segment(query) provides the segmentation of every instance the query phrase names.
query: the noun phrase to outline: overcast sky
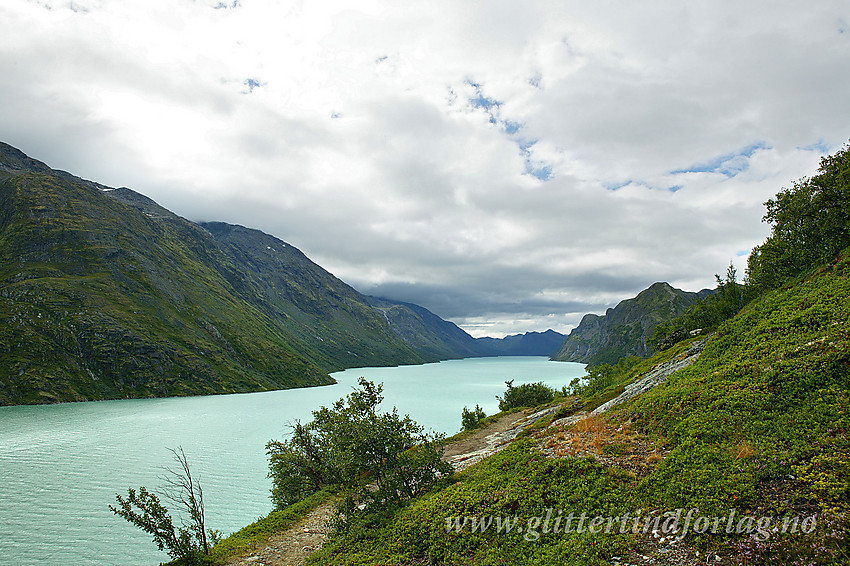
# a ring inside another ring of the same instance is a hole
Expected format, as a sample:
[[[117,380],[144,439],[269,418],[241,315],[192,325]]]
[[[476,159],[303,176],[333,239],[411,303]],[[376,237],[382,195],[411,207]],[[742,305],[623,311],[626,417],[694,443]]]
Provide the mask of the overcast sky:
[[[763,202],[784,186],[815,172],[821,155],[839,150],[850,137],[850,3],[845,0],[737,1],[448,1],[73,0],[1,0],[0,7],[0,139],[53,166],[111,186],[128,186],[195,221],[220,220],[262,229],[300,248],[312,259],[362,292],[418,303],[478,336],[574,327],[585,312],[600,312],[661,279],[687,291],[713,286],[714,273],[723,273],[731,260],[743,274],[749,250],[766,237]]]

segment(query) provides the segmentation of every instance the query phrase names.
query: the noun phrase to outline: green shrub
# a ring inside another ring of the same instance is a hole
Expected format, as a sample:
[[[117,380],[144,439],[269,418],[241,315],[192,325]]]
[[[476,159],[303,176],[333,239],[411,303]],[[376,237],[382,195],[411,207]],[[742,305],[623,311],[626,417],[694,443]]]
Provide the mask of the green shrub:
[[[408,416],[400,417],[394,407],[390,413],[379,413],[376,408],[382,400],[382,387],[360,377],[359,388],[330,407],[323,407],[313,412],[314,420],[307,425],[295,424],[293,437],[284,441],[272,441],[267,446],[270,462],[270,476],[273,480],[272,499],[279,510],[324,486],[339,483],[353,490],[342,506],[343,513],[348,519],[361,511],[368,513],[387,509],[429,488],[440,477],[452,474],[452,466],[442,460],[441,435],[428,434]],[[363,487],[364,482],[374,482],[371,486]]]
[[[473,412],[464,407],[462,412],[461,419],[462,428],[465,430],[471,430],[479,427],[482,420],[487,416],[477,403]]]
[[[550,387],[541,382],[537,382],[528,384],[524,384],[517,387],[513,387],[513,380],[506,381],[507,389],[503,397],[496,396],[499,401],[499,409],[503,411],[515,408],[528,407],[535,407],[539,405],[553,401],[555,396],[555,391]]]
[[[574,383],[573,388],[574,392],[585,397],[589,397],[603,391],[613,385],[618,385],[631,375],[631,371],[642,359],[635,356],[632,356],[619,360],[616,365],[604,364],[587,368],[587,375],[583,384],[579,382]]]
[[[822,157],[817,175],[797,181],[792,188],[780,191],[775,198],[765,202],[767,210],[764,220],[771,224],[771,234],[764,243],[753,249],[748,262],[748,279],[750,284],[760,292],[778,287],[786,281],[811,269],[834,261],[841,250],[850,246],[850,145],[846,145],[834,155]]]

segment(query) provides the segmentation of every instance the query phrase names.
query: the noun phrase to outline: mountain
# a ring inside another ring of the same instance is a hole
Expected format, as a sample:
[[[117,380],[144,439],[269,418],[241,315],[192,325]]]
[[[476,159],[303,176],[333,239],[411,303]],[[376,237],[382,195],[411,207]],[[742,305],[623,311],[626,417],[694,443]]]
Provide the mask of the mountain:
[[[444,320],[421,306],[382,298],[367,296],[370,305],[383,315],[393,332],[406,343],[421,353],[444,359],[481,356],[481,352],[476,339],[451,322]]]
[[[143,195],[126,188],[114,189],[53,169],[0,142],[0,404],[37,403],[119,398],[242,392],[330,384],[329,372],[349,367],[420,363],[467,355],[463,348],[428,348],[423,343],[441,340],[426,334],[418,341],[407,340],[388,324],[388,314],[373,307],[365,297],[311,261],[296,248],[260,231],[222,223],[196,224],[174,214]]]
[[[384,315],[391,329],[408,344],[418,351],[445,359],[465,357],[518,356],[552,356],[563,342],[565,336],[551,329],[544,332],[530,332],[499,338],[486,337],[474,338],[453,323],[442,319],[419,305],[375,297],[367,296],[369,303]]]
[[[354,367],[419,363],[442,359],[438,355],[420,351],[401,340],[392,332],[383,316],[371,306],[364,296],[310,260],[297,248],[258,230],[217,222],[199,224],[211,234],[220,252],[231,260],[239,271],[222,273],[238,295],[274,320],[279,321],[304,348],[305,355],[319,367],[331,371]]]
[[[522,334],[513,335],[502,338],[481,337],[476,339],[479,355],[488,356],[544,356],[551,357],[557,352],[567,336],[550,329],[544,332],[529,332]]]
[[[580,362],[595,366],[604,363],[614,364],[623,357],[632,356],[647,357],[652,353],[645,341],[651,337],[657,324],[682,314],[700,299],[712,293],[712,290],[703,290],[697,293],[684,291],[674,288],[665,282],[657,282],[634,297],[620,302],[616,307],[608,309],[604,315],[586,314],[576,328],[572,330],[552,359],[560,361]]]

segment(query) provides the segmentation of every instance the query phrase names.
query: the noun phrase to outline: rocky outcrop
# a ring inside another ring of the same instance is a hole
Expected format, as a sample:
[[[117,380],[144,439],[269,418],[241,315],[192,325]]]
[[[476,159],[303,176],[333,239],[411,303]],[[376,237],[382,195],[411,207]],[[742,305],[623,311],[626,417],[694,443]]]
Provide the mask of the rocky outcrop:
[[[697,293],[684,291],[674,288],[665,282],[657,282],[631,299],[624,300],[601,316],[593,314],[585,315],[578,326],[568,335],[558,352],[553,356],[553,360],[585,363],[592,366],[604,363],[614,364],[621,358],[630,356],[647,357],[652,353],[646,343],[659,323],[672,319],[682,314],[697,301],[711,294],[712,290],[704,290]]]
[[[621,394],[596,408],[592,412],[582,411],[558,420],[552,423],[551,427],[562,427],[572,425],[583,420],[589,416],[598,415],[606,412],[615,406],[630,400],[665,382],[672,374],[693,364],[699,357],[711,336],[708,336],[693,343],[688,350],[672,359],[654,366],[649,372],[640,376],[633,382],[625,386],[625,390]]]
[[[693,343],[687,351],[673,359],[658,365],[646,374],[640,377],[634,382],[626,386],[624,392],[593,410],[590,415],[595,415],[603,413],[615,406],[625,402],[665,382],[670,375],[693,364],[698,358],[708,341],[708,337]]]

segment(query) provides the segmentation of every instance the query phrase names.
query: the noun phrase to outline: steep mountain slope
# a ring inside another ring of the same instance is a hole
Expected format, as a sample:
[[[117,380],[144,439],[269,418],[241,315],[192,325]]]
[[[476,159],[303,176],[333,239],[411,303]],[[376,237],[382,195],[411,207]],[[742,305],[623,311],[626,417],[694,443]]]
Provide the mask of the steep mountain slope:
[[[327,373],[345,367],[435,361],[435,355],[421,354],[398,337],[358,293],[307,259],[301,252],[270,236],[240,227],[214,223],[201,226],[181,218],[130,189],[111,189],[50,168],[5,144],[0,144],[0,404],[33,403],[114,398],[254,391],[332,383]]]
[[[646,344],[647,338],[651,337],[656,325],[684,313],[694,302],[712,292],[707,289],[696,293],[676,289],[665,282],[657,282],[633,298],[622,301],[616,307],[608,309],[604,315],[586,314],[577,328],[573,329],[553,358],[555,360],[587,363],[594,366],[603,363],[616,363],[620,358],[632,355],[643,357],[650,355],[651,351]]]
[[[566,337],[562,334],[550,329],[544,332],[529,332],[522,334],[513,335],[502,338],[482,337],[475,339],[481,355],[487,356],[553,356],[559,349]]]
[[[310,260],[298,249],[274,237],[257,230],[218,222],[200,224],[214,237],[220,251],[238,266],[239,273],[221,272],[239,296],[285,326],[307,349],[306,355],[318,365],[331,371],[367,365],[391,365],[403,363],[419,363],[457,356],[453,350],[434,352],[413,346],[398,338],[388,327],[386,318],[369,304],[364,296]],[[442,324],[452,325],[433,315]],[[432,337],[425,332],[426,339]]]
[[[475,357],[481,355],[480,349],[475,339],[453,323],[442,319],[419,305],[368,296],[367,299],[372,306],[384,316],[391,329],[403,340],[419,352],[442,359],[466,357]]]

